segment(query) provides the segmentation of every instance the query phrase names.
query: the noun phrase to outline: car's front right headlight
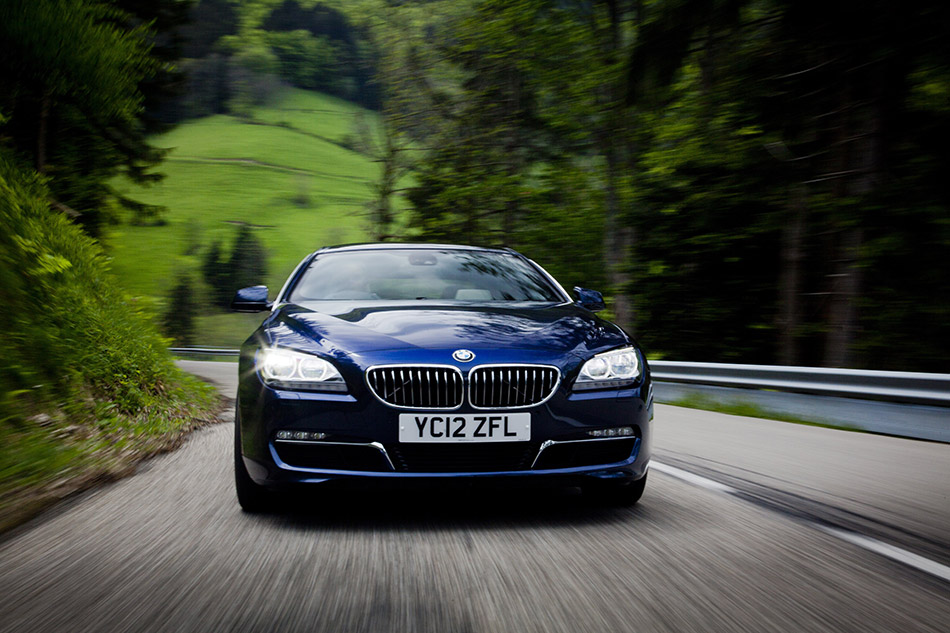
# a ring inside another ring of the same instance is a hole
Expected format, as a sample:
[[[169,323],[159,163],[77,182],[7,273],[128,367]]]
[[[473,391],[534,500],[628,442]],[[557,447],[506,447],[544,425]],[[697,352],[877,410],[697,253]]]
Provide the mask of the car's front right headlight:
[[[595,355],[583,365],[574,384],[574,391],[581,391],[622,387],[634,384],[639,379],[641,372],[639,356],[635,348],[631,347],[625,347]]]
[[[330,362],[314,355],[294,351],[283,348],[263,348],[257,353],[257,368],[266,385],[277,388],[341,392],[347,391],[346,383],[337,368]]]

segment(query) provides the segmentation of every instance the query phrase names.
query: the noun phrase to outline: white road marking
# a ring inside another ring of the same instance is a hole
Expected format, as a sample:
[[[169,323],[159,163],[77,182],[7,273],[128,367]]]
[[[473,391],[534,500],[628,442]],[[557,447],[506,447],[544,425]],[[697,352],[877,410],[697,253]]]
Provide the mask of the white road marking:
[[[894,560],[950,582],[950,567],[879,540],[856,533],[817,523],[811,523],[812,526],[828,534],[862,548]],[[737,490],[729,486],[669,465],[652,461],[649,467],[692,484],[711,490],[731,494],[735,494]]]
[[[950,567],[881,541],[855,533],[828,526],[818,525],[817,527],[827,533],[865,549],[872,551],[950,582]]]
[[[701,487],[720,492],[727,493],[736,493],[735,489],[728,486],[712,480],[666,464],[660,463],[652,460],[649,467],[664,473]]]

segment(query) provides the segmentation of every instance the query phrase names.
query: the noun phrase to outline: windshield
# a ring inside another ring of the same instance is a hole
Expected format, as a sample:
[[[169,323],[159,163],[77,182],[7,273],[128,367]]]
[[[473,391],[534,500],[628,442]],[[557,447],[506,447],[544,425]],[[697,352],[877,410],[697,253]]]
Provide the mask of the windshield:
[[[464,302],[505,301],[560,302],[565,300],[540,271],[519,257],[505,253],[481,251],[412,249],[337,252],[319,255],[313,260],[287,299],[293,302],[336,300],[413,300],[434,299]]]

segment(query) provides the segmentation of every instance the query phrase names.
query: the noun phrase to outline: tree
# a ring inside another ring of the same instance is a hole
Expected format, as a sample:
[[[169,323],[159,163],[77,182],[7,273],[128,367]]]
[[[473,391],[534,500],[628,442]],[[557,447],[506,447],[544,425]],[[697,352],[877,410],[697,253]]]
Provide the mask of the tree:
[[[338,3],[338,7],[329,6],[332,2],[298,2],[294,0],[285,0],[275,6],[261,22],[258,28],[269,33],[269,37],[283,37],[288,33],[302,30],[310,36],[304,46],[313,52],[307,54],[305,65],[315,62],[319,65],[319,73],[305,75],[305,80],[311,83],[316,82],[315,88],[355,101],[364,107],[374,109],[380,107],[377,84],[374,77],[378,62],[376,50],[366,42],[374,36],[354,24],[350,17],[354,10],[352,1]],[[300,50],[301,35],[294,35],[295,47]],[[379,13],[389,13],[387,5],[377,7]],[[293,81],[294,85],[309,87]],[[280,57],[284,58],[279,50],[275,50]]]
[[[266,252],[263,245],[248,225],[244,224],[239,229],[227,265],[229,287],[228,300],[232,297],[235,291],[241,288],[261,284],[266,279],[267,271]]]
[[[142,217],[154,216],[160,209],[120,197],[108,183],[120,173],[139,183],[153,183],[161,177],[152,171],[164,154],[147,143],[141,118],[144,99],[139,85],[158,71],[159,64],[151,55],[149,25],[131,26],[128,14],[104,3],[75,0],[11,0],[0,5],[0,89],[0,110],[8,119],[2,129],[18,153],[28,156],[38,171],[51,176],[50,189],[57,206],[75,216],[92,234],[98,231],[107,201],[119,201]]]
[[[173,339],[174,343],[180,346],[186,346],[194,343],[195,329],[195,320],[199,307],[194,295],[193,282],[189,274],[180,274],[170,294],[162,322],[162,328],[165,334]]]
[[[201,268],[202,276],[209,289],[209,295],[214,306],[222,308],[228,308],[233,294],[227,264],[221,252],[220,243],[215,240],[204,255]]]
[[[645,145],[654,176],[640,183],[638,195],[652,204],[648,217],[659,218],[668,235],[731,244],[739,263],[756,260],[743,253],[741,243],[770,245],[777,257],[759,263],[774,272],[779,292],[769,301],[760,280],[750,290],[761,299],[747,314],[720,315],[726,324],[746,322],[750,334],[737,342],[751,343],[769,328],[768,310],[778,331],[777,359],[849,367],[883,359],[859,356],[871,322],[881,338],[903,330],[919,307],[895,319],[895,306],[933,304],[924,294],[896,302],[865,281],[886,276],[906,293],[913,281],[896,282],[892,268],[882,268],[876,259],[884,240],[890,252],[911,251],[914,239],[901,218],[914,217],[913,227],[930,215],[930,249],[939,249],[939,222],[922,208],[945,213],[947,200],[916,176],[897,181],[897,167],[909,160],[930,165],[940,153],[919,146],[908,154],[908,140],[919,123],[906,107],[913,88],[921,85],[923,69],[934,80],[950,62],[943,33],[948,26],[948,9],[941,3],[923,3],[911,9],[886,3],[821,5],[815,2],[671,0],[649,4],[629,59],[630,101],[659,114]],[[726,210],[746,219],[746,227],[724,236],[713,230],[696,234],[695,214],[717,216]],[[672,288],[670,259],[663,255],[655,265]],[[697,255],[694,261],[701,271],[714,270],[709,255]],[[735,298],[730,292],[710,304],[726,308]],[[692,206],[699,190],[710,202],[703,209]],[[930,354],[924,350],[909,367],[920,367]],[[747,356],[754,352],[729,345],[725,349]],[[762,279],[747,270],[738,272],[745,280]],[[930,277],[931,287],[945,287],[947,281]],[[752,346],[760,356],[769,336]],[[750,142],[734,143],[740,133]],[[702,294],[690,294],[694,306]],[[937,250],[920,252],[922,260]],[[890,352],[885,362],[898,362]],[[701,153],[688,150],[705,144]],[[699,336],[705,327],[691,327]]]
[[[265,43],[253,40],[245,44],[239,44],[240,48],[230,57],[229,67],[230,99],[229,110],[238,116],[250,117],[254,107],[266,104],[276,91],[278,83],[279,59]],[[239,40],[233,38],[232,44]]]
[[[122,13],[116,24],[119,28],[132,29],[144,24],[148,26],[148,41],[150,45],[150,56],[158,63],[153,75],[144,77],[139,83],[139,90],[143,97],[143,109],[139,118],[143,126],[143,132],[147,135],[165,132],[179,119],[176,102],[186,87],[186,77],[179,63],[182,57],[184,40],[183,29],[188,22],[190,12],[194,7],[196,0],[112,0]]]
[[[497,244],[518,245],[526,238],[525,219],[556,224],[564,210],[538,203],[542,200],[577,199],[577,192],[551,191],[558,186],[582,187],[580,198],[600,201],[603,207],[587,225],[601,227],[601,243],[586,255],[601,258],[617,322],[632,331],[633,315],[629,299],[632,250],[630,182],[636,167],[631,150],[637,120],[625,107],[624,46],[631,33],[627,22],[633,9],[622,2],[600,2],[582,6],[538,0],[524,0],[513,3],[488,0],[455,19],[438,50],[463,74],[457,89],[433,94],[440,123],[426,144],[433,148],[420,162],[417,185],[408,196],[414,207],[415,226],[431,239],[451,239],[456,236]],[[569,178],[558,178],[551,170],[568,170]],[[539,218],[540,209],[549,209],[551,217]]]
[[[239,16],[233,3],[228,0],[198,0],[190,6],[187,21],[180,30],[182,41],[182,56],[187,59],[195,60],[207,57],[217,52],[216,46],[221,37],[237,34],[239,26]]]
[[[289,83],[306,89],[319,90],[335,93],[339,91],[338,64],[334,47],[326,37],[314,36],[302,28],[290,31],[265,32],[264,39],[278,59],[280,77]]]

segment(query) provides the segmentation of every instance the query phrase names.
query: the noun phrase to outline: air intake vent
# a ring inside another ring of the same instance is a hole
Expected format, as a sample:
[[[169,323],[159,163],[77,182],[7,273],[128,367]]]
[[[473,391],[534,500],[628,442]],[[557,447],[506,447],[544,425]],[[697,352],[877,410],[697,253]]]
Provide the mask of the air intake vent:
[[[395,469],[399,472],[443,472],[448,473],[473,472],[514,471],[529,469],[538,452],[539,444],[534,442],[510,442],[508,443],[476,443],[442,444],[436,445],[403,443],[386,447],[393,459]]]
[[[454,409],[461,406],[463,397],[463,381],[461,373],[458,369],[448,366],[394,366],[370,368],[367,372],[367,382],[376,397],[386,403],[397,407],[417,409]]]
[[[469,400],[473,407],[483,409],[506,409],[528,407],[542,403],[551,397],[558,385],[560,378],[559,369],[548,366],[517,365],[492,365],[473,368],[469,375]]]

